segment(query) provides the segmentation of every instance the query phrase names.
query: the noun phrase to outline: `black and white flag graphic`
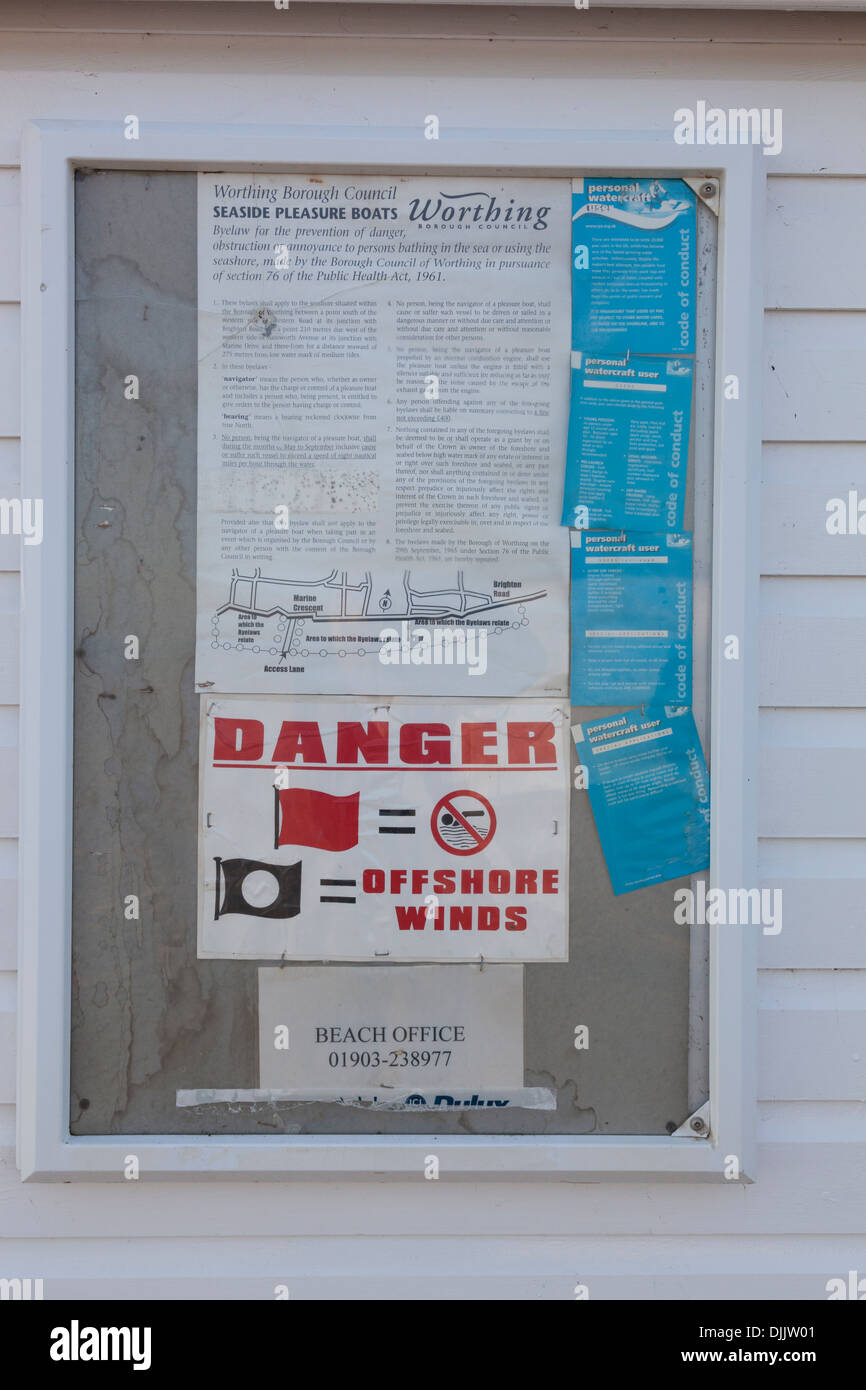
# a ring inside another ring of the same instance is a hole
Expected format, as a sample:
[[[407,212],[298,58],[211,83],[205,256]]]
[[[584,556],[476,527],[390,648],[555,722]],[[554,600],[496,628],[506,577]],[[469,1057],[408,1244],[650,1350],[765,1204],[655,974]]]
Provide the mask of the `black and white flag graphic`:
[[[288,865],[272,864],[245,858],[223,859],[215,856],[216,870],[215,919],[228,914],[238,914],[266,918],[290,918],[299,915],[301,903],[301,861]],[[221,902],[221,885],[223,890]]]

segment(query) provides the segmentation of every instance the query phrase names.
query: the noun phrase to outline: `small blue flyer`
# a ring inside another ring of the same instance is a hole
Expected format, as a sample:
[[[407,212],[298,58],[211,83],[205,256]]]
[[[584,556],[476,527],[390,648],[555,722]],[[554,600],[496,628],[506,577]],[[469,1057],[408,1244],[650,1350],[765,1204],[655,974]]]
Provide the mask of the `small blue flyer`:
[[[622,715],[573,726],[572,733],[585,775],[590,802],[615,896],[705,870],[709,867],[710,833],[710,781],[691,709],[686,706],[655,706],[643,712],[635,709]]]
[[[622,705],[643,702],[691,704],[692,693],[692,533],[587,533],[579,531],[572,533],[571,635],[571,704],[576,705]]]
[[[573,180],[573,309],[572,346],[592,354],[628,351],[655,354],[695,353],[696,195],[682,179],[587,177]]]
[[[691,417],[693,362],[686,358],[637,355],[597,358],[576,350],[572,355],[570,411],[562,525],[584,528],[618,528],[652,531],[681,531],[683,526]]]

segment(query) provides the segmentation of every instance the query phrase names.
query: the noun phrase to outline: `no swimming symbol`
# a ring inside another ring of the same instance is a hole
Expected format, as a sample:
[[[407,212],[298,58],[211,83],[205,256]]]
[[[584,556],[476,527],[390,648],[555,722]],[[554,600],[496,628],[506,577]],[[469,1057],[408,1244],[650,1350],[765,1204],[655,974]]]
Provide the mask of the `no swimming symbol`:
[[[497,824],[495,812],[490,802],[479,793],[467,790],[458,790],[443,797],[436,803],[431,818],[431,829],[436,843],[449,853],[461,856],[473,855],[487,847],[493,838]]]

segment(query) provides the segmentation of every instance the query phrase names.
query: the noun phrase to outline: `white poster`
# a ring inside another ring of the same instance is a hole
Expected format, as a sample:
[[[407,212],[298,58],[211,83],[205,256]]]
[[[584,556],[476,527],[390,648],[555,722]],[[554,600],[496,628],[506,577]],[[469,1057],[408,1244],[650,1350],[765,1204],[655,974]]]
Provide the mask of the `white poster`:
[[[456,1089],[515,1090],[524,1087],[522,966],[296,966],[259,969],[260,1089],[341,1095],[349,1089]]]
[[[199,913],[199,956],[318,961],[531,961],[567,959],[568,710],[549,701],[389,701],[385,704],[344,697],[310,701],[266,696],[224,696],[202,700]]]
[[[560,517],[568,414],[570,321],[570,188],[568,180],[483,178],[201,174],[198,189],[198,293],[199,297],[197,687],[203,690],[258,693],[563,694],[567,691],[569,545]]]

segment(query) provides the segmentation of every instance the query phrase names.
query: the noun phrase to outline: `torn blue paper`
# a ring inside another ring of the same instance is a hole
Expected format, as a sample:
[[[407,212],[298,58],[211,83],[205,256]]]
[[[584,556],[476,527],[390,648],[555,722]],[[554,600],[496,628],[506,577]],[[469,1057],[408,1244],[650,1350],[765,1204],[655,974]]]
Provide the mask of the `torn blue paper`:
[[[573,180],[573,315],[572,346],[592,354],[626,351],[659,354],[693,353],[695,349],[695,267],[696,195],[681,178],[580,178]]]
[[[650,531],[681,531],[683,526],[691,414],[693,363],[688,358],[635,355],[593,357],[578,351],[572,353],[571,397],[562,524],[582,528],[619,528]]]
[[[710,790],[709,777],[691,709],[684,706],[657,706],[573,726],[572,732],[582,767],[596,825],[615,896],[705,870],[709,867],[710,831]]]
[[[571,632],[571,705],[625,705],[640,702],[691,704],[692,695],[692,538],[690,533],[651,534],[646,532],[588,533],[576,531],[572,538]]]

